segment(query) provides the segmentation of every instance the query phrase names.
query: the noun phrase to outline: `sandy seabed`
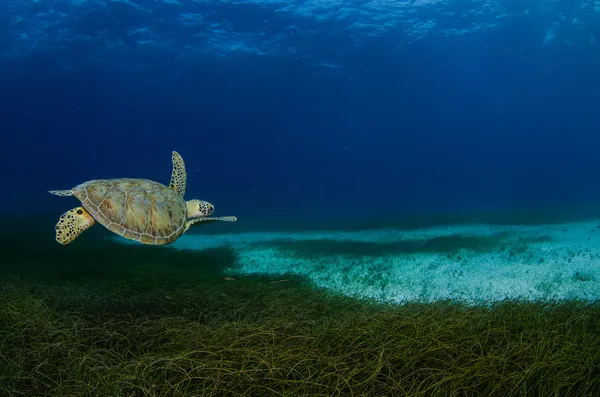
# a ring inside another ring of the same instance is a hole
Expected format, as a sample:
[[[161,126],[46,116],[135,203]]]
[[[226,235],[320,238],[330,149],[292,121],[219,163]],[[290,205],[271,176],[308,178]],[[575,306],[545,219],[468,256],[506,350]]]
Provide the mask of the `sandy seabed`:
[[[374,298],[383,302],[432,302],[449,299],[468,304],[488,304],[506,299],[533,300],[575,300],[596,301],[600,295],[600,219],[583,222],[530,226],[477,224],[434,227],[413,230],[379,229],[356,231],[320,231],[251,233],[207,235],[186,234],[166,249],[199,250],[221,246],[228,246],[236,250],[238,260],[236,266],[227,270],[229,277],[242,277],[246,275],[301,275],[318,287],[327,289],[353,297]],[[131,242],[116,236],[117,241],[125,243]]]

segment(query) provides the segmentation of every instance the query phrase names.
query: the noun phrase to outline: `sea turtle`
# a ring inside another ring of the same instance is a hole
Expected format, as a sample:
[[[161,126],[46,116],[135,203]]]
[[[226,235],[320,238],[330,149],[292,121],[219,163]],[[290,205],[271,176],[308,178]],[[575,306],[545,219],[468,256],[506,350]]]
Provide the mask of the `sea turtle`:
[[[55,228],[57,241],[64,245],[69,244],[97,221],[111,231],[126,238],[146,244],[161,245],[172,243],[190,228],[194,224],[201,222],[220,221],[237,221],[236,216],[210,217],[215,208],[211,203],[201,200],[184,200],[187,176],[183,159],[177,152],[173,151],[172,156],[173,169],[169,186],[147,179],[128,178],[92,180],[83,183],[69,190],[52,190],[48,193],[60,196],[75,196],[81,201],[82,206],[71,209],[61,216]]]

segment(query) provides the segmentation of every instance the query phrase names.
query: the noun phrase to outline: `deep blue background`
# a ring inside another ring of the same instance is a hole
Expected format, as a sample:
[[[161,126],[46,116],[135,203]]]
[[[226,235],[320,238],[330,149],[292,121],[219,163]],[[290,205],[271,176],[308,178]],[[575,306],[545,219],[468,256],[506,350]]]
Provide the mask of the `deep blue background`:
[[[3,60],[0,64],[1,131],[0,162],[3,172],[2,213],[61,213],[77,203],[74,199],[54,197],[44,192],[49,189],[66,189],[91,178],[144,177],[168,182],[171,170],[170,154],[173,149],[181,152],[188,166],[187,198],[200,197],[216,204],[216,215],[238,215],[241,220],[258,222],[276,219],[357,217],[364,218],[420,213],[477,210],[533,209],[554,206],[600,205],[600,51],[596,42],[543,44],[544,28],[531,16],[504,23],[501,28],[460,36],[424,39],[401,47],[394,45],[401,32],[368,39],[357,47],[354,39],[323,38],[307,57],[234,54],[229,57],[178,61],[166,54],[130,50],[130,59],[144,58],[144,70],[130,70],[87,60],[65,69],[63,60],[78,59],[93,48],[70,46],[61,51]],[[310,64],[334,47],[337,55],[328,56],[341,68],[316,71]],[[600,35],[600,28],[579,33]]]

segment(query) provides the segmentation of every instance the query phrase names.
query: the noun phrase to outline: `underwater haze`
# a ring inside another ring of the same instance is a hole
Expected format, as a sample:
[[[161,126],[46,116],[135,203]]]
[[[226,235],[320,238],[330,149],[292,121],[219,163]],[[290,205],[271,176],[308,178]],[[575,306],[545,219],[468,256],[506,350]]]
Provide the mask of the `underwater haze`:
[[[66,203],[45,193],[50,189],[66,189],[93,178],[143,177],[168,182],[171,150],[177,150],[185,158],[189,174],[187,195],[212,201],[219,215],[236,214],[240,220],[236,227],[274,223],[288,224],[301,220],[310,225],[335,220],[370,220],[418,214],[482,211],[531,211],[548,208],[594,208],[600,201],[600,155],[598,96],[600,89],[600,3],[593,1],[308,1],[102,1],[98,0],[4,1],[0,1],[0,81],[2,117],[1,165],[5,170],[1,212],[8,214],[60,214]]]
[[[508,299],[582,299],[590,301],[600,298],[600,180],[600,134],[600,76],[600,3],[588,1],[493,2],[453,1],[111,1],[81,0],[45,2],[2,2],[3,30],[1,47],[2,165],[6,173],[1,215],[21,229],[23,241],[32,228],[39,229],[45,241],[53,241],[58,216],[79,204],[76,199],[51,196],[47,190],[68,189],[90,179],[133,177],[169,182],[172,150],[184,157],[188,175],[185,199],[205,199],[215,205],[215,216],[236,216],[238,220],[194,226],[168,248],[199,251],[226,246],[235,252],[237,260],[223,272],[229,276],[298,274],[320,288],[349,296],[399,303],[451,299],[485,304]],[[130,242],[98,225],[72,244],[97,236],[119,243]],[[112,225],[114,231],[132,229],[121,220]]]
[[[0,166],[4,170],[0,200],[0,396],[96,396],[127,397],[252,396],[497,397],[600,396],[600,0],[0,0]],[[68,190],[91,179],[144,178],[168,185],[173,171],[172,189],[151,183],[94,184],[83,203]],[[207,222],[195,217],[208,207],[180,200],[185,187],[184,200],[205,199],[214,205],[214,216],[234,222]],[[174,150],[183,157],[188,180],[184,187],[181,163]]]

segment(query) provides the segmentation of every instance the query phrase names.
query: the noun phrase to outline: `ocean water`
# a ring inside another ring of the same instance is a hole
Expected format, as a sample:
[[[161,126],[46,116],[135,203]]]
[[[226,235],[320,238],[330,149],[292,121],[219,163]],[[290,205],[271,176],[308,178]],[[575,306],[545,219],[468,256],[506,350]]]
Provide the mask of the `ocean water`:
[[[551,1],[389,0],[60,0],[38,1],[0,0],[0,167],[4,170],[0,210],[4,258],[1,267],[4,302],[24,297],[51,303],[55,297],[81,293],[80,310],[153,310],[155,301],[175,300],[179,305],[171,316],[191,314],[192,294],[177,301],[175,287],[160,286],[161,277],[152,278],[152,297],[128,290],[137,283],[119,273],[129,269],[143,279],[151,271],[143,267],[157,251],[162,265],[180,270],[181,281],[217,279],[231,285],[265,277],[286,285],[300,279],[316,292],[395,306],[449,302],[474,307],[489,307],[502,302],[598,302],[600,289],[600,2],[588,0]],[[198,224],[172,244],[150,248],[112,233],[98,223],[64,247],[54,241],[59,215],[81,204],[76,198],[51,196],[47,190],[68,189],[88,180],[104,178],[147,178],[169,185],[172,151],[182,154],[188,172],[185,199],[205,199],[215,206],[214,216],[237,216],[237,222]],[[48,391],[47,386],[0,383],[0,390]],[[101,285],[105,279],[114,283],[94,300],[81,291]],[[149,395],[149,391],[130,394],[111,383],[106,395]],[[44,372],[49,379],[70,379],[68,375]],[[66,386],[57,395],[84,393]],[[57,314],[73,303],[56,302]],[[223,251],[226,259],[201,259]],[[63,292],[80,282],[81,292]],[[210,263],[210,271],[202,277],[203,263]],[[110,270],[99,270],[100,256]],[[376,396],[374,389],[354,393]],[[225,297],[232,291],[216,289]],[[434,395],[421,389],[416,395]]]
[[[486,213],[512,214],[515,228],[532,212],[544,212],[551,217],[537,222],[555,223],[554,213],[561,213],[560,221],[593,220],[600,212],[600,185],[597,181],[600,114],[598,107],[600,53],[596,38],[600,33],[600,16],[596,2],[517,2],[423,1],[313,2],[91,1],[1,2],[0,13],[4,21],[1,48],[2,140],[0,161],[5,173],[1,212],[8,217],[58,216],[77,203],[47,195],[49,189],[68,189],[87,180],[99,178],[140,177],[167,183],[171,173],[170,152],[177,149],[186,161],[189,176],[186,197],[207,199],[216,206],[215,215],[237,215],[239,220],[236,226],[208,226],[206,232],[359,227],[391,227],[407,217],[441,217]],[[510,283],[503,292],[509,295],[518,287]],[[592,261],[587,271],[600,276]],[[44,224],[50,236],[54,232],[51,223]],[[581,245],[595,243],[583,235]],[[573,234],[567,241],[580,241]]]

